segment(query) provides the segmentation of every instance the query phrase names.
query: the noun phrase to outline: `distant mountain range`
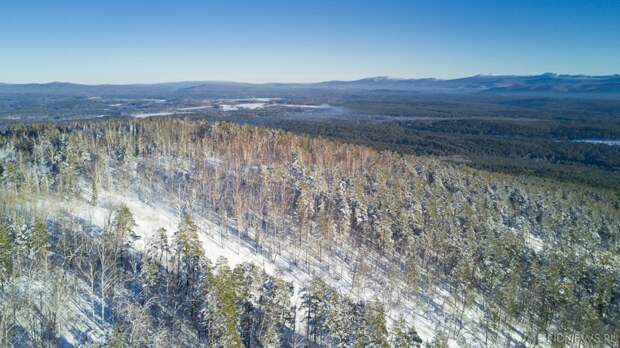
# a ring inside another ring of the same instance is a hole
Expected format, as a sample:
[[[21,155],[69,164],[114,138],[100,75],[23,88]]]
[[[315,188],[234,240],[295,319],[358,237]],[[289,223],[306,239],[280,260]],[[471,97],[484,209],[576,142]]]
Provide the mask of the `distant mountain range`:
[[[394,79],[386,77],[375,77],[352,81],[331,81],[315,84],[319,86],[337,88],[380,89],[397,90],[408,90],[456,92],[479,92],[516,94],[620,94],[620,75],[595,76],[579,75],[561,75],[549,73],[539,75],[529,76],[503,75],[478,75],[464,78],[452,79],[436,79],[432,78],[422,79]]]
[[[0,94],[50,94],[73,95],[121,95],[190,94],[211,93],[215,91],[220,93],[245,91],[249,93],[257,91],[267,91],[276,92],[285,89],[326,89],[349,90],[385,90],[453,93],[482,93],[516,95],[571,95],[620,97],[620,75],[591,76],[585,75],[563,75],[551,73],[527,76],[509,75],[479,75],[455,79],[437,79],[433,78],[411,79],[401,79],[385,77],[373,77],[350,81],[328,81],[316,83],[274,83],[258,84],[218,81],[197,81],[150,84],[102,85],[85,85],[62,82],[55,82],[39,84],[0,84]]]

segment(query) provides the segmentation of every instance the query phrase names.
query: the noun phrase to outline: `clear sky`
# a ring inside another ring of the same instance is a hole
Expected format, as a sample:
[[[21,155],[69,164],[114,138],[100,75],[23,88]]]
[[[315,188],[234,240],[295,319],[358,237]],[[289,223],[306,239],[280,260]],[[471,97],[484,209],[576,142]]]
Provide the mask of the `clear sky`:
[[[150,1],[114,0],[0,0],[0,81],[13,83],[59,81],[98,83],[154,82],[189,80],[227,80],[253,82],[305,82],[375,76],[452,78],[481,73],[508,74],[535,74],[545,72],[597,74],[620,73],[620,0],[614,0],[444,0],[330,0],[278,1],[204,0]]]

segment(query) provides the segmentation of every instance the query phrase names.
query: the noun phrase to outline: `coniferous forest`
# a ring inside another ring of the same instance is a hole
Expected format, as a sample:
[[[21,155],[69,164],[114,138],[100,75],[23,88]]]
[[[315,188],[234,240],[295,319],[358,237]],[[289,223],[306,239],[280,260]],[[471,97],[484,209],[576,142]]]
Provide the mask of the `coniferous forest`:
[[[0,346],[223,347],[398,347],[495,346],[614,347],[620,340],[620,198],[617,190],[561,182],[530,176],[497,173],[431,157],[402,154],[328,139],[245,125],[163,117],[127,120],[98,120],[6,126],[0,134]]]

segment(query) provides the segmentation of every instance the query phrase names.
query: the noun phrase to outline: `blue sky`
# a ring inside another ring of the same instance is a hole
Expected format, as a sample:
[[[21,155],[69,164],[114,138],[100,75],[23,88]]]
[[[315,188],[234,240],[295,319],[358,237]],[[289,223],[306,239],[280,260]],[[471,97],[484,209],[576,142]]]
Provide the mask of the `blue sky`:
[[[547,72],[597,74],[620,73],[620,0],[548,1],[544,0],[444,1],[389,0],[223,1],[206,0],[148,1],[115,0],[97,1],[37,1],[1,0],[0,5],[0,81],[17,83],[28,82],[67,81],[85,83],[113,83],[194,80],[225,80],[255,82],[303,82],[385,75],[397,77],[430,77],[451,78],[483,73],[508,74],[533,74]]]

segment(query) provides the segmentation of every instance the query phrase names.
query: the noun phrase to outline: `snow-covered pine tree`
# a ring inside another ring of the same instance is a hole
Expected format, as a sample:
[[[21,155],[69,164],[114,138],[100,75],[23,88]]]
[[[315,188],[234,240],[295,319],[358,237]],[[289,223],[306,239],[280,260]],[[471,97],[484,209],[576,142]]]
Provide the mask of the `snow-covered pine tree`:
[[[153,242],[153,247],[156,254],[157,260],[162,266],[168,267],[168,256],[170,252],[170,247],[168,238],[167,231],[164,227],[160,227],[155,233],[155,238]]]
[[[393,329],[392,337],[391,342],[393,347],[400,348],[417,348],[421,347],[422,341],[417,332],[414,326],[409,324],[405,321],[404,317],[401,317],[395,325]]]
[[[192,324],[199,334],[199,336],[205,336],[206,328],[205,321],[201,319],[205,309],[208,305],[208,295],[213,289],[213,272],[210,260],[203,256],[199,256],[197,262],[193,275],[194,279],[191,285],[187,290],[186,300],[190,308],[189,314]]]
[[[387,326],[386,328],[385,312],[382,304],[378,302],[372,302],[367,304],[366,309],[366,314],[368,326],[368,336],[367,347],[372,348],[389,348]]]
[[[90,202],[92,205],[96,205],[99,197],[98,192],[99,191],[97,183],[95,178],[92,178],[91,181],[91,197]]]
[[[345,299],[341,298],[336,291],[332,291],[329,296],[328,314],[327,317],[326,324],[330,333],[333,338],[336,347],[341,348],[348,347],[349,343],[348,340],[351,328],[348,316],[348,307]]]
[[[19,260],[30,257],[32,252],[32,229],[28,227],[24,220],[23,216],[17,216],[14,220],[10,226],[12,233],[14,241],[15,250],[17,259]]]
[[[49,238],[48,229],[43,219],[36,218],[34,224],[32,228],[32,245],[33,251],[38,260],[43,262],[46,267],[48,253],[49,249]]]
[[[198,236],[198,229],[196,225],[189,214],[185,214],[180,220],[178,229],[175,233],[174,237],[175,249],[175,261],[177,268],[176,274],[177,278],[178,295],[192,296],[196,295],[196,289],[200,275],[201,258],[204,258],[204,252]],[[195,318],[197,314],[199,298],[193,297],[188,297],[188,301],[190,317]]]
[[[137,238],[134,232],[134,228],[136,227],[136,223],[130,210],[126,204],[121,204],[115,211],[112,223],[115,253],[122,265],[125,261],[127,252]]]
[[[215,277],[216,310],[221,314],[223,321],[214,323],[219,327],[215,332],[219,331],[220,337],[215,338],[217,343],[225,347],[238,348],[242,348],[243,344],[238,330],[239,320],[237,309],[237,302],[235,284],[232,272],[228,266],[226,260],[219,258],[216,266],[217,274]]]
[[[154,258],[149,256],[144,257],[142,272],[142,282],[145,292],[153,297],[156,293],[157,295],[159,285],[161,280],[159,269],[159,265]]]
[[[13,262],[12,258],[13,250],[13,244],[9,235],[8,229],[4,224],[0,223],[0,285],[4,285],[5,282],[11,277],[13,270]]]
[[[328,305],[327,300],[329,295],[328,293],[329,289],[323,281],[319,279],[314,279],[302,296],[302,306],[305,310],[306,322],[306,331],[307,339],[310,344],[321,344],[325,337],[329,336],[329,331],[326,323],[328,315]]]
[[[179,258],[193,258],[201,256],[204,256],[204,251],[200,243],[198,235],[198,228],[189,214],[184,214],[179,223],[178,230],[174,233],[175,248],[175,252]]]

